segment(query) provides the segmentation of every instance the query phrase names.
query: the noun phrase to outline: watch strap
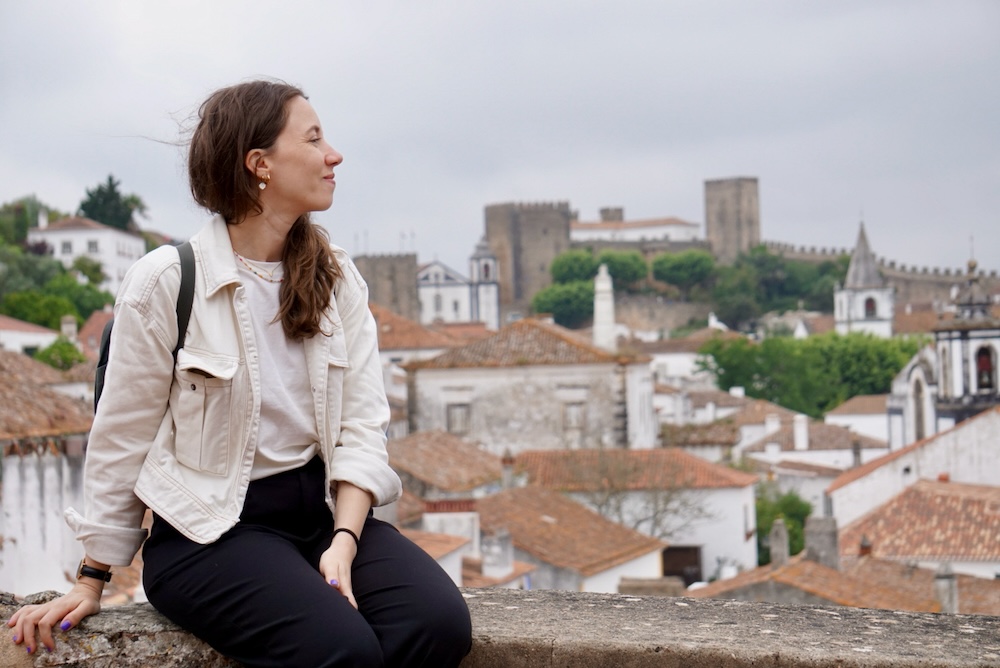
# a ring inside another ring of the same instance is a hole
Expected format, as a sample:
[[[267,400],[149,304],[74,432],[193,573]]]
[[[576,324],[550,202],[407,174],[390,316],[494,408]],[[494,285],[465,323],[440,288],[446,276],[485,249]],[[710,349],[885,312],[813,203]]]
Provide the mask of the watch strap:
[[[87,577],[104,581],[105,582],[110,582],[112,575],[110,571],[101,570],[90,566],[86,565],[85,561],[81,561],[76,578]]]

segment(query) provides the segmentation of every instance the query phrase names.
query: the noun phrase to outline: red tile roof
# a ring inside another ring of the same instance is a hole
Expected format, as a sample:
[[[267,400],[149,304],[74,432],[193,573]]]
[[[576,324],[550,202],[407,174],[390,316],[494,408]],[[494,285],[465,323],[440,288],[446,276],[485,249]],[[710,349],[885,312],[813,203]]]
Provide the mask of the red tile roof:
[[[611,487],[623,490],[741,488],[757,483],[758,476],[709,462],[677,448],[663,448],[648,450],[600,450],[592,449],[570,450],[526,451],[517,455],[514,466],[526,473],[533,484],[560,491],[596,491]]]
[[[629,345],[647,354],[666,353],[695,353],[704,345],[714,339],[731,340],[744,339],[744,335],[730,331],[722,331],[712,328],[706,327],[693,332],[685,337],[665,339],[650,342],[636,341],[630,341]]]
[[[513,581],[536,570],[535,565],[515,560],[511,572],[504,577],[496,578],[484,576],[482,572],[482,559],[468,555],[463,557],[462,579],[464,587],[483,588],[504,585]]]
[[[103,310],[93,311],[78,333],[78,339],[81,345],[82,352],[90,359],[96,360],[98,358],[102,334],[106,325],[113,317],[113,312],[110,310]]]
[[[831,450],[852,450],[854,442],[859,442],[861,449],[888,449],[886,442],[856,433],[843,426],[815,421],[810,421],[808,428],[808,451]],[[782,451],[795,451],[794,438],[794,427],[786,422],[778,431],[762,438],[746,447],[744,452],[764,452],[768,444],[778,444]]]
[[[776,415],[780,418],[782,423],[790,423],[793,416],[797,414],[796,412],[764,399],[752,399],[746,406],[737,412],[718,421],[722,423],[727,423],[739,427],[750,425],[763,425],[768,415]]]
[[[0,314],[0,330],[6,331],[27,332],[42,334],[58,334],[57,331],[28,322],[17,319],[6,315]]]
[[[44,228],[35,227],[31,229],[32,234],[39,232],[44,233],[50,230],[77,230],[81,229],[104,230],[113,230],[134,236],[140,236],[138,233],[103,224],[88,218],[77,216],[72,216],[51,222]]]
[[[662,443],[666,446],[688,447],[695,446],[734,446],[740,441],[739,427],[725,420],[721,420],[710,424],[675,425],[667,424],[661,428]]]
[[[859,395],[852,397],[837,407],[827,413],[827,415],[872,415],[885,414],[887,411],[887,404],[888,394],[879,394],[877,395]]]
[[[483,532],[492,533],[504,528],[509,531],[515,547],[542,561],[560,568],[575,571],[585,578],[667,547],[665,543],[610,521],[599,514],[560,494],[537,486],[529,486],[506,490],[476,501]]]
[[[710,403],[714,403],[717,407],[724,408],[742,407],[751,403],[752,399],[744,396],[738,396],[728,392],[717,390],[707,390],[705,391],[692,391],[688,393],[691,403],[692,408],[704,408]]]
[[[396,524],[401,527],[416,523],[420,521],[424,512],[424,502],[416,495],[404,489],[399,500],[396,505]]]
[[[432,368],[505,367],[539,365],[604,364],[616,363],[620,358],[579,340],[557,325],[544,323],[533,318],[525,318],[503,328],[491,337],[450,350],[430,360],[411,362],[407,368]]]
[[[390,465],[398,471],[404,471],[416,478],[442,491],[463,492],[502,479],[501,458],[453,435],[439,430],[412,433],[404,438],[390,440],[387,445]]]
[[[840,548],[843,555],[857,555],[863,535],[871,542],[871,555],[882,559],[938,561],[1000,562],[1000,487],[920,480],[889,501],[840,530]]]
[[[479,340],[491,336],[494,332],[486,328],[486,323],[480,322],[459,322],[453,323],[437,322],[430,325],[430,329],[441,333],[451,338],[459,343],[466,343]]]
[[[384,307],[371,303],[370,308],[376,321],[380,350],[444,349],[455,346],[459,341],[442,333],[429,329],[418,323],[395,313]]]
[[[469,543],[469,539],[450,535],[411,529],[401,529],[400,533],[418,546],[436,560],[454,552]]]
[[[71,398],[44,385],[64,382],[62,374],[47,365],[36,361],[20,353],[0,350],[0,439],[14,439],[82,434],[89,432],[93,417],[93,406],[87,402]]]

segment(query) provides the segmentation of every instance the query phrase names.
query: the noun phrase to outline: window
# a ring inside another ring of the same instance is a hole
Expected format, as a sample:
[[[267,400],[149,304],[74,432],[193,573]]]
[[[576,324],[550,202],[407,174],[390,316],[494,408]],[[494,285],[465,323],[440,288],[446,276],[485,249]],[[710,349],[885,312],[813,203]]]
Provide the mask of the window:
[[[446,428],[449,433],[460,435],[468,434],[469,429],[469,414],[470,408],[468,404],[449,404],[446,408]]]
[[[91,254],[98,254],[98,240],[88,240],[88,248],[87,252]]]
[[[482,278],[487,281],[490,280],[490,266],[488,263],[484,263],[482,267]]]
[[[439,314],[442,310],[442,299],[440,294],[434,296],[434,312]]]
[[[72,254],[72,241],[63,241],[61,244],[61,255],[68,255]]]
[[[994,376],[994,369],[995,365],[991,348],[984,346],[977,351],[976,357],[977,385],[979,390],[991,390],[995,387]]]
[[[870,297],[865,300],[864,309],[865,307],[865,319],[874,319],[876,316],[876,303],[874,298]]]
[[[584,403],[565,403],[563,411],[563,422],[564,430],[578,430],[584,427]]]
[[[456,317],[458,316],[460,307],[460,304],[458,300],[453,300],[453,311]]]

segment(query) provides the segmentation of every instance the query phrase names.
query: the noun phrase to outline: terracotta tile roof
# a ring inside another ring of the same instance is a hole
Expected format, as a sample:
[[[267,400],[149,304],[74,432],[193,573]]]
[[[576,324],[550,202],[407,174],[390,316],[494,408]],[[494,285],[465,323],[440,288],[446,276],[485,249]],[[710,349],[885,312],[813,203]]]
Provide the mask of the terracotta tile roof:
[[[0,314],[0,330],[5,331],[28,332],[42,334],[58,334],[57,331],[32,323],[17,319],[6,315]]]
[[[47,228],[41,228],[35,227],[30,230],[33,233],[44,233],[50,230],[77,230],[81,229],[104,230],[113,230],[134,236],[140,236],[136,233],[131,231],[113,227],[88,218],[77,216],[72,216],[48,223]]]
[[[782,423],[790,423],[793,416],[797,414],[796,412],[764,399],[752,399],[745,407],[732,415],[723,418],[718,422],[726,422],[734,426],[739,427],[750,425],[763,425],[768,415],[778,415]]]
[[[583,230],[615,230],[656,227],[700,227],[700,224],[687,221],[674,217],[626,221],[599,221],[591,222],[575,220],[570,221],[570,229],[578,231]]]
[[[0,350],[0,439],[14,439],[57,436],[89,432],[93,418],[93,406],[87,402],[71,398],[44,385],[63,382],[63,376],[56,370],[19,353]]]
[[[87,361],[78,363],[63,373],[63,379],[68,382],[83,382],[89,384],[93,384],[95,378],[97,363],[97,359],[92,359]]]
[[[940,316],[936,311],[927,309],[913,310],[907,314],[904,309],[897,305],[894,314],[892,326],[895,335],[932,333],[941,320]]]
[[[500,480],[502,476],[501,458],[449,433],[440,431],[424,431],[411,434],[403,438],[390,440],[387,446],[390,465],[397,470],[406,472],[424,482],[443,491],[456,492],[468,491],[491,482]]]
[[[401,529],[400,533],[417,545],[436,560],[454,552],[469,543],[469,539],[450,535],[411,529]]]
[[[885,414],[887,411],[887,404],[888,394],[879,394],[877,395],[859,395],[852,397],[837,407],[828,412],[827,415],[872,415]]]
[[[881,467],[899,458],[923,448],[938,438],[955,430],[968,427],[975,421],[983,420],[1000,413],[1000,406],[989,409],[946,430],[938,433],[877,458],[862,465],[848,470],[833,481],[826,491],[830,493],[866,476]]]
[[[869,582],[890,587],[915,599],[926,598],[935,598],[935,570],[927,568],[919,568],[913,564],[865,556],[852,559],[841,559],[841,569],[844,574]],[[1000,615],[1000,579],[986,579],[963,574],[955,574],[958,591],[958,614],[967,614]],[[925,611],[937,611],[935,608]]]
[[[691,403],[692,408],[705,408],[709,403],[713,403],[718,407],[726,408],[746,406],[753,400],[744,396],[737,396],[725,391],[715,390],[707,390],[705,391],[692,391],[688,393]]]
[[[486,338],[495,333],[487,328],[485,322],[470,322],[452,323],[438,322],[428,326],[433,330],[441,333],[456,341],[458,344],[471,342]]]
[[[91,313],[87,320],[79,331],[78,336],[82,351],[88,358],[96,360],[98,358],[102,334],[106,325],[113,317],[113,311],[102,309]]]
[[[831,450],[852,450],[854,442],[857,441],[862,449],[888,449],[886,442],[853,432],[847,428],[834,424],[828,424],[816,421],[810,421],[808,431],[808,451]],[[744,452],[764,452],[768,444],[777,443],[782,451],[794,451],[794,427],[786,422],[778,431],[762,438],[746,447]]]
[[[844,469],[812,463],[790,460],[782,460],[777,463],[769,466],[763,462],[756,463],[763,467],[768,468],[776,472],[787,471],[795,471],[803,473],[810,473],[822,476],[828,476],[833,477],[839,475]],[[751,458],[746,461],[755,462],[757,461]]]
[[[463,587],[483,588],[504,585],[537,570],[535,565],[515,560],[511,572],[505,576],[500,578],[488,577],[482,574],[482,559],[468,555],[463,557],[462,570]]]
[[[729,594],[756,585],[771,582],[793,588],[842,606],[897,610],[940,611],[940,606],[932,595],[914,596],[887,585],[856,578],[804,558],[801,554],[790,559],[788,564],[778,568],[768,565],[744,572],[732,578],[716,581],[702,588],[689,591],[688,595],[697,598],[730,598]]]
[[[655,383],[654,387],[654,391],[656,394],[673,395],[679,394],[682,392],[681,388],[671,385],[659,383]]]
[[[661,427],[661,438],[664,445],[681,447],[698,446],[732,446],[737,444],[740,440],[739,428],[731,422],[722,420],[709,424],[700,424],[678,425],[666,424]]]
[[[684,337],[658,340],[650,342],[632,341],[628,344],[646,354],[667,353],[695,353],[708,342],[717,338],[724,340],[733,340],[745,338],[742,334],[730,331],[721,331],[713,328],[705,327]]]
[[[504,367],[538,365],[603,364],[615,363],[619,358],[593,346],[578,340],[561,327],[530,318],[525,318],[503,328],[488,338],[452,349],[430,360],[411,362],[406,368],[433,368]]]
[[[835,330],[835,319],[833,315],[816,315],[805,319],[804,322],[806,328],[810,334],[817,335]]]
[[[542,561],[560,568],[575,571],[585,578],[667,547],[665,543],[610,521],[593,511],[559,493],[536,486],[518,488],[509,489],[476,501],[482,530],[490,534],[504,528],[509,531],[515,547]]]
[[[380,350],[440,349],[454,347],[459,341],[442,333],[429,329],[418,323],[395,313],[374,303],[369,304],[376,321]]]
[[[740,488],[755,484],[758,476],[715,464],[676,448],[662,448],[649,450],[598,450],[594,449],[527,451],[518,454],[514,463],[518,470],[526,473],[533,484],[559,491],[596,491],[611,486],[622,490]]]
[[[1000,562],[1000,487],[920,480],[887,502],[846,526],[840,532],[841,553],[845,555],[856,555],[863,535],[871,542],[871,555],[878,558],[898,560],[973,561]]]

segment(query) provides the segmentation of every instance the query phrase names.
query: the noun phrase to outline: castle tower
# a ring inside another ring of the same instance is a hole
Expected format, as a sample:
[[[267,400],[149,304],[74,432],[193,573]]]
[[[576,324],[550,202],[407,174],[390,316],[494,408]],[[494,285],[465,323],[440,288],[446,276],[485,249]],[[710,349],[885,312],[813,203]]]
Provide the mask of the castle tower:
[[[940,384],[935,407],[939,418],[952,418],[956,423],[1000,403],[1000,380],[998,376],[998,361],[1000,357],[1000,320],[992,316],[989,295],[981,286],[976,262],[970,259],[967,278],[955,301],[956,313],[954,319],[941,321],[935,328],[935,342],[938,358]]]
[[[838,287],[834,294],[835,327],[838,334],[846,334],[850,332],[866,332],[885,338],[891,337],[893,332],[894,298],[894,290],[881,275],[874,253],[871,251],[863,223],[861,223],[858,237],[852,256],[843,288]]]
[[[368,286],[369,300],[411,320],[419,320],[421,313],[416,278],[418,268],[416,254],[410,253],[394,255],[359,255],[352,259]]]
[[[530,310],[530,301],[536,292],[551,284],[550,268],[552,260],[570,247],[570,221],[575,217],[567,202],[528,204],[507,203],[487,206],[485,210],[486,240],[496,259],[498,272],[501,315],[504,320],[516,313],[525,314]]]
[[[470,259],[470,302],[471,320],[485,322],[487,328],[494,331],[499,329],[500,315],[500,308],[499,285],[496,257],[491,250],[485,236],[478,242],[474,252]]]
[[[757,178],[740,177],[705,181],[705,213],[706,237],[718,262],[727,265],[732,264],[739,254],[748,252],[752,248],[760,244],[760,229],[758,187]]]
[[[617,343],[615,333],[615,310],[612,279],[605,264],[601,264],[595,279],[594,313],[593,324],[593,342],[596,347],[614,353],[617,349]]]

